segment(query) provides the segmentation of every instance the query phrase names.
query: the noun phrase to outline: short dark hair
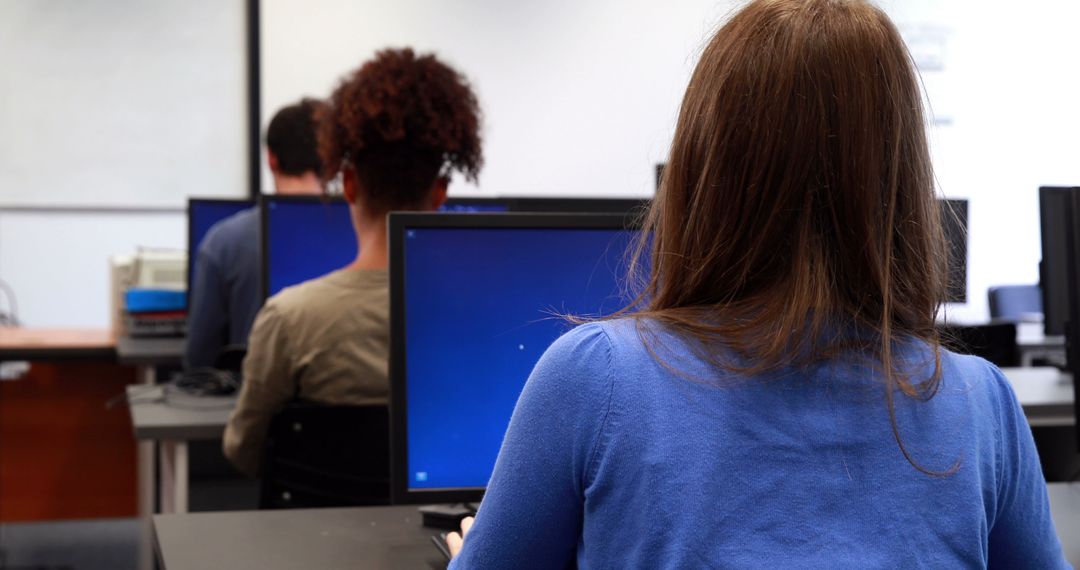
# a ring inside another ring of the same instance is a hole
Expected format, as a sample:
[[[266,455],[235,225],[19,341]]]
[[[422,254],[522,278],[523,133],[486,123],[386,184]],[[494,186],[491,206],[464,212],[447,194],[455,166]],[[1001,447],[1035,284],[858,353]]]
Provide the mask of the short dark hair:
[[[318,154],[316,137],[318,114],[326,104],[315,99],[305,98],[298,103],[280,109],[271,120],[266,131],[266,145],[277,160],[279,171],[287,175],[298,176],[311,171],[320,176],[322,172],[322,163]]]
[[[326,119],[321,122],[319,144],[327,178],[333,178],[346,164],[352,167],[360,183],[361,199],[369,212],[380,214],[397,209],[415,209],[421,206],[438,178],[456,170],[474,182],[482,165],[479,106],[475,95],[464,76],[431,54],[417,55],[408,48],[383,50],[342,81],[330,97]]]

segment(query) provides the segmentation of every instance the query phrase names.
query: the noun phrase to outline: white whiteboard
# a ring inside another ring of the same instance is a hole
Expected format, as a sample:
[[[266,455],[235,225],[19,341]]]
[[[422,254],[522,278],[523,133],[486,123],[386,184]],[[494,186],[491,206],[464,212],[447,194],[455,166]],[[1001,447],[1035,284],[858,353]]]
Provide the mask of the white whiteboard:
[[[323,0],[315,5],[299,0],[262,0],[262,123],[279,107],[306,95],[327,97],[338,78],[386,46],[409,46],[434,51],[464,72],[475,84],[486,118],[484,149],[487,161],[478,189],[455,182],[451,194],[542,195],[649,195],[654,187],[654,164],[665,159],[685,85],[704,41],[742,0],[549,0],[538,2],[502,2],[495,0]],[[992,285],[1036,282],[1040,254],[1037,195],[1039,185],[1080,185],[1080,72],[1080,43],[1074,40],[1080,2],[1056,0],[973,4],[967,0],[880,0],[880,4],[901,28],[919,59],[929,63],[922,76],[938,122],[931,131],[931,144],[941,194],[970,200],[968,304],[948,306],[949,317],[962,321],[982,321],[988,316],[985,290]]]
[[[262,0],[262,107],[264,125],[277,109],[306,95],[326,97],[341,77],[385,47],[413,47],[419,51],[432,51],[466,75],[477,91],[485,118],[484,149],[486,161],[478,189],[454,183],[451,194],[474,191],[502,195],[652,195],[655,183],[655,164],[664,161],[682,96],[703,42],[734,4],[731,0],[681,0],[673,3],[650,0],[545,0],[540,2],[396,0],[323,0],[315,7],[303,0]]]
[[[243,196],[247,191],[247,173],[245,16],[243,0],[3,0],[0,4],[0,166],[0,206],[112,207],[182,207],[188,195]]]

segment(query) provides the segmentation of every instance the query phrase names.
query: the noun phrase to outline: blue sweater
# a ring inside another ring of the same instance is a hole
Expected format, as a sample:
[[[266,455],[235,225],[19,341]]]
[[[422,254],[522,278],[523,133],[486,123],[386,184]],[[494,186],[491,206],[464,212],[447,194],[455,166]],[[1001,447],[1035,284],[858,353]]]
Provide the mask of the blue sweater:
[[[943,389],[926,404],[897,395],[897,416],[904,443],[917,462],[928,469],[946,470],[959,460],[959,470],[946,478],[923,475],[904,459],[892,435],[881,381],[863,365],[833,362],[807,371],[747,379],[712,371],[677,338],[661,334],[663,358],[679,375],[659,363],[642,343],[631,320],[581,326],[556,341],[537,364],[518,401],[476,522],[452,568],[564,568],[576,561],[579,568],[1068,568],[1051,520],[1045,484],[1028,424],[1009,384],[997,368],[980,359],[943,352]]]
[[[262,304],[259,214],[255,207],[237,213],[217,223],[208,231],[197,252],[188,315],[188,336],[185,351],[185,366],[190,367],[212,367],[220,352],[228,345],[246,345],[256,315]]]

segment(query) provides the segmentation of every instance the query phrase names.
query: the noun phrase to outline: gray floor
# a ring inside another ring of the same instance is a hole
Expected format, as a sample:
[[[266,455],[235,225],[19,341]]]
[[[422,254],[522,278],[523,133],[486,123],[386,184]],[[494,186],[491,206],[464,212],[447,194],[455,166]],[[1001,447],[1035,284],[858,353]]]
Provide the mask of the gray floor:
[[[135,570],[137,563],[138,542],[140,538],[139,521],[134,518],[1,524],[0,529],[0,570]],[[192,481],[189,498],[191,511],[245,510],[256,509],[258,502],[258,485],[253,481],[237,479]]]
[[[131,570],[136,569],[139,534],[139,520],[133,519],[99,519],[95,520],[0,524],[0,568],[11,570]]]

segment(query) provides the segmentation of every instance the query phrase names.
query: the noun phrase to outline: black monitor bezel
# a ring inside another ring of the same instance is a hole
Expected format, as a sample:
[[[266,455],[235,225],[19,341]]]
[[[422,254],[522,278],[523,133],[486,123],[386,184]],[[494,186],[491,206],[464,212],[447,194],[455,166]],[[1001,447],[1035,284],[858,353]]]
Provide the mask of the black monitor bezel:
[[[433,212],[429,213],[390,213],[388,226],[389,248],[390,322],[390,357],[389,361],[391,440],[391,497],[394,504],[467,503],[482,500],[484,488],[439,489],[427,490],[410,489],[408,480],[407,425],[405,327],[404,287],[405,283],[405,230],[418,228],[507,229],[640,229],[634,219],[619,213],[598,214],[594,213],[444,213]]]
[[[188,259],[186,271],[187,293],[185,297],[186,308],[190,310],[191,302],[191,295],[193,288],[194,267],[197,254],[196,246],[193,242],[194,226],[192,212],[195,204],[204,204],[223,203],[241,205],[252,207],[256,206],[256,202],[249,199],[209,197],[189,197],[187,203],[187,238],[186,242]]]
[[[1064,263],[1065,267],[1057,267],[1054,275],[1050,275],[1048,261],[1052,264],[1055,260],[1048,260],[1047,244],[1063,237],[1051,232],[1049,227],[1052,223],[1048,218],[1055,215],[1060,218],[1056,221],[1063,226],[1059,229],[1066,239],[1069,235],[1068,222],[1070,216],[1067,208],[1056,210],[1063,204],[1069,204],[1071,193],[1076,189],[1072,187],[1060,186],[1044,186],[1039,188],[1039,214],[1041,254],[1039,265],[1039,284],[1042,303],[1044,336],[1061,336],[1065,334],[1066,322],[1069,318],[1068,261],[1069,256],[1067,242],[1064,255],[1065,260],[1056,260]],[[1047,295],[1047,287],[1064,287],[1065,307],[1055,307],[1058,295]]]
[[[607,213],[638,217],[643,216],[651,204],[652,198],[612,197],[532,197],[523,196],[511,198],[510,212],[542,213]]]
[[[1068,305],[1064,327],[1066,358],[1066,366],[1072,375],[1073,394],[1074,428],[1077,444],[1077,451],[1080,452],[1080,373],[1080,310],[1080,187],[1067,188],[1067,206],[1064,215],[1066,242],[1066,276]]]
[[[260,270],[261,274],[259,279],[261,299],[265,302],[269,296],[269,250],[268,245],[269,203],[345,203],[346,199],[341,195],[263,195],[259,201],[260,255]],[[512,208],[512,199],[480,197],[459,198],[453,197],[447,200],[447,204],[454,205],[504,205],[509,212]],[[474,215],[474,213],[464,213],[463,214]]]

